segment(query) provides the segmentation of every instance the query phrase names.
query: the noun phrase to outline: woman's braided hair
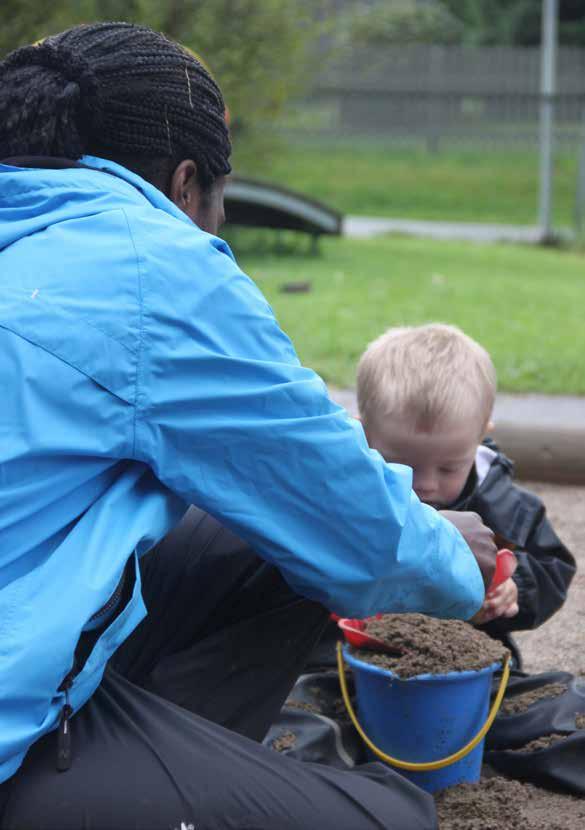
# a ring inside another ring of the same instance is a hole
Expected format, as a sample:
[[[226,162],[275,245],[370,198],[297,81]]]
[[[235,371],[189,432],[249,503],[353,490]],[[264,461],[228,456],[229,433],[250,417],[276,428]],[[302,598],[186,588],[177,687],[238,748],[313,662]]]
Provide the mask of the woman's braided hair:
[[[160,186],[182,159],[190,158],[196,161],[200,186],[207,190],[216,178],[230,172],[229,156],[231,150],[222,95],[215,81],[191,52],[149,28],[127,23],[98,23],[78,26],[48,38],[38,45],[22,47],[10,53],[0,65],[0,158],[27,155],[40,155],[78,159],[84,154],[98,155],[121,163]]]

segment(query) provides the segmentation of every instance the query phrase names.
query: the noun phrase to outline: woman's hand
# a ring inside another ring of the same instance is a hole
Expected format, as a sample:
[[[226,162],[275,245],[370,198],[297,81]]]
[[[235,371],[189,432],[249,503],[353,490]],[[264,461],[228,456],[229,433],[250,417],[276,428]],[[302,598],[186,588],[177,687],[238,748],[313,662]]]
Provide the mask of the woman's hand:
[[[491,583],[495,570],[497,549],[494,539],[494,533],[484,524],[479,515],[473,512],[440,510],[441,515],[455,525],[464,538],[471,551],[475,557],[481,572],[486,590]]]

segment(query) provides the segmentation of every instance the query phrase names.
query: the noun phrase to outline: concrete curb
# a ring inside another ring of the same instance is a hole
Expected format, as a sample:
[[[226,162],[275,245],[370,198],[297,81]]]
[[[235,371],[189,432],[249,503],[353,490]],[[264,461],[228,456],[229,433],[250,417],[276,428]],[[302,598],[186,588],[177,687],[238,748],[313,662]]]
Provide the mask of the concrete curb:
[[[494,412],[495,427],[492,434],[502,450],[514,461],[517,478],[544,482],[585,485],[585,398],[559,397],[535,395],[498,395]],[[357,414],[357,404],[354,390],[330,388],[331,397],[352,414]]]
[[[345,216],[343,222],[342,232],[344,236],[356,239],[369,239],[381,236],[396,234],[439,240],[447,240],[483,243],[542,244],[545,240],[542,230],[536,226],[521,226],[481,223],[412,220],[357,216]],[[571,231],[565,228],[558,232],[559,240],[569,241],[573,236]]]
[[[532,424],[527,426],[521,424],[502,421],[498,423],[493,431],[493,437],[505,453],[514,461],[517,478],[544,482],[581,485],[585,484],[585,428],[580,429],[561,423],[555,428],[545,425]]]

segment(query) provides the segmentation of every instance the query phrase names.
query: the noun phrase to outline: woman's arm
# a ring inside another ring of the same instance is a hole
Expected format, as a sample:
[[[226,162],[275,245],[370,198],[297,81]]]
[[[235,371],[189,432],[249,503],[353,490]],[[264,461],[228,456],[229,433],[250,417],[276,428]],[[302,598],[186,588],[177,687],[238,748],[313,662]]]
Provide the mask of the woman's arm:
[[[135,456],[147,462],[167,487],[217,517],[279,568],[294,589],[339,613],[363,616],[379,611],[417,611],[443,616],[469,618],[483,601],[483,581],[475,559],[457,530],[412,493],[410,468],[388,464],[368,447],[361,426],[330,400],[322,380],[300,364],[290,341],[279,327],[268,304],[253,283],[238,268],[222,243],[186,227],[177,228],[164,257],[164,240],[145,221],[138,230],[142,254],[142,345],[138,378]]]

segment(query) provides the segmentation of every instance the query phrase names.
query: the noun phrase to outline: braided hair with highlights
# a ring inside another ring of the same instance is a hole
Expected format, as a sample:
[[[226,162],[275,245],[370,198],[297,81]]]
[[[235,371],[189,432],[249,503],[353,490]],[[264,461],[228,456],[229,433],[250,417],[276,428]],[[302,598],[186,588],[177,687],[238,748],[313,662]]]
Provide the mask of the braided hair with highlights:
[[[0,63],[0,158],[36,155],[78,159],[84,154],[96,155],[121,163],[165,191],[176,165],[186,157],[195,160],[199,185],[207,191],[216,179],[230,172],[229,158],[231,149],[222,95],[214,79],[190,51],[147,27],[125,23],[97,23],[77,26],[34,45],[16,49]]]

